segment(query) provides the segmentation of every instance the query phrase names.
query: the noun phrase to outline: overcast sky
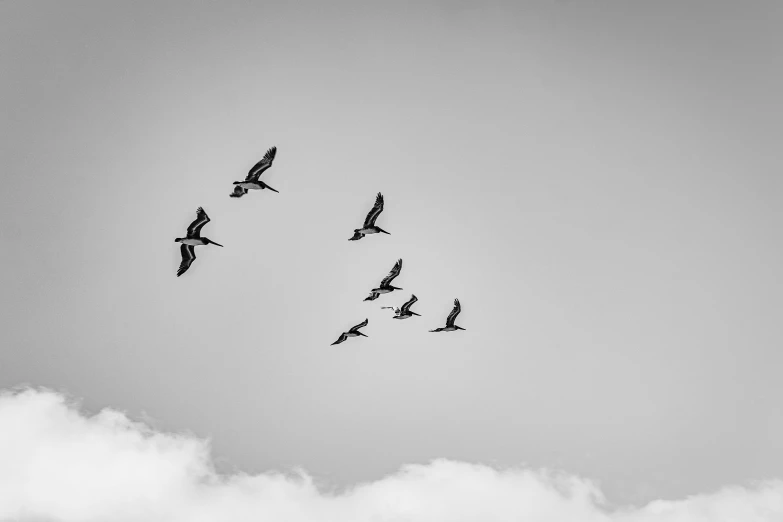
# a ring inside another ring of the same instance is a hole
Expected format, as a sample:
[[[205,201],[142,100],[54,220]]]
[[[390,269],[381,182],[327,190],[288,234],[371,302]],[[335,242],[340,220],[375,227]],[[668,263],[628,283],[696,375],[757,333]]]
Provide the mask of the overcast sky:
[[[164,431],[209,438],[219,470],[255,473],[299,467],[338,489],[439,458],[497,466],[549,467],[595,480],[612,503],[641,505],[657,498],[675,499],[757,479],[783,477],[783,379],[781,141],[783,134],[783,5],[774,1],[581,1],[377,3],[6,1],[0,2],[0,148],[4,184],[0,196],[0,328],[0,387],[43,386],[82,400],[87,412],[113,407]],[[201,232],[225,247],[199,247],[192,269],[177,279],[180,238],[201,205],[212,219]],[[274,144],[278,157],[263,179],[276,189],[229,199],[233,185]],[[377,224],[392,233],[348,242],[381,191],[387,202]],[[361,301],[401,257],[405,262],[395,292],[372,302]],[[421,317],[395,322],[381,307],[404,303],[415,292]],[[443,325],[455,298],[461,299],[463,332],[436,334],[427,331]],[[367,336],[330,347],[341,332],[365,319]]]

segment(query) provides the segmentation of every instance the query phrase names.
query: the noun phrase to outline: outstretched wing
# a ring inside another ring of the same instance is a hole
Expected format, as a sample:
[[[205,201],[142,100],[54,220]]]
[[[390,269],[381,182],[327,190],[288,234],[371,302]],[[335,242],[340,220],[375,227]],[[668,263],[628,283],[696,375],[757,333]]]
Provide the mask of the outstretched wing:
[[[200,237],[200,231],[203,226],[211,220],[201,206],[197,210],[197,217],[190,225],[187,230],[187,238],[196,238]]]
[[[196,258],[195,251],[195,247],[192,245],[187,245],[183,244],[181,247],[181,253],[182,259],[181,263],[177,272],[177,277],[181,276],[181,275],[187,271],[193,262]]]
[[[364,234],[360,233],[362,232],[355,231],[354,234],[349,240],[354,241],[354,240],[358,240],[364,237]]]
[[[394,278],[398,276],[401,270],[402,266],[402,259],[398,259],[394,266],[387,276],[383,279],[380,285],[382,287],[386,287],[390,285]]]
[[[358,332],[359,329],[367,325],[368,323],[368,319],[365,319],[364,321],[359,324],[358,324],[350,329],[349,332],[352,333]]]
[[[383,210],[384,204],[384,200],[382,194],[379,192],[376,197],[375,203],[372,209],[368,213],[364,222],[364,228],[366,228],[374,226],[376,220],[379,215]]]
[[[276,154],[276,146],[272,146],[265,154],[263,158],[252,167],[249,171],[245,181],[256,181],[264,171],[271,167]]]
[[[347,339],[347,337],[346,333],[342,333],[338,339],[333,343],[330,344],[334,345],[339,344],[343,342]]]
[[[243,196],[244,195],[248,193],[247,189],[245,189],[237,185],[237,186],[234,187],[233,193],[230,194],[230,197],[238,198]]]
[[[369,296],[364,299],[364,301],[372,301],[378,298],[380,295],[379,293],[371,292]]]
[[[412,305],[413,304],[418,300],[416,296],[412,295],[411,299],[409,301],[402,305],[400,313],[402,314],[406,314],[409,310]]]
[[[447,326],[454,326],[454,322],[461,311],[461,307],[458,299],[455,299],[454,303],[454,307],[453,309],[447,318],[446,322]]]

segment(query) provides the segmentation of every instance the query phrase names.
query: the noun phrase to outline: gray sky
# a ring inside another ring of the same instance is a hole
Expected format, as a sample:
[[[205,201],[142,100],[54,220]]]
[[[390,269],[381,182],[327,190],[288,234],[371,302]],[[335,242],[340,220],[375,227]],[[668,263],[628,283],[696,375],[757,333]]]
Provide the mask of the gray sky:
[[[611,501],[636,503],[706,491],[727,484],[781,475],[783,334],[780,159],[783,5],[777,2],[595,2],[349,4],[170,1],[166,3],[14,1],[0,2],[0,137],[4,186],[0,194],[0,327],[0,388],[26,383],[67,391],[93,409],[109,406],[152,418],[158,428],[210,437],[221,466],[254,472],[298,466],[337,486],[380,477],[403,465],[440,457],[503,466],[522,464],[560,468],[598,480]],[[200,248],[191,271],[177,279],[180,238],[200,205],[212,219],[202,233],[225,246]],[[232,187],[272,144],[280,150],[264,180],[280,191],[228,198]],[[380,191],[387,201],[378,223],[393,235],[347,242]],[[370,303],[361,300],[401,256],[405,266],[395,284],[405,289]],[[380,306],[402,304],[413,292],[422,317],[397,323]],[[435,335],[426,331],[442,325],[455,297],[462,302],[461,333]],[[329,347],[341,332],[367,317],[367,337]]]

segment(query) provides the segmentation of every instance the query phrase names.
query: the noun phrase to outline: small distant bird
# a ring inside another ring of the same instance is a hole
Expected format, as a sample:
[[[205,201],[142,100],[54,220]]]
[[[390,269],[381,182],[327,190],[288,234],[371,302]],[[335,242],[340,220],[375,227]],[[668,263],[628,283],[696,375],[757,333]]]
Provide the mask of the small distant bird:
[[[461,307],[458,299],[454,299],[454,307],[449,315],[446,320],[446,327],[438,328],[434,330],[430,330],[430,332],[449,332],[459,330],[466,330],[463,328],[455,325],[454,323],[457,317],[461,311]]]
[[[213,244],[221,247],[223,246],[213,241],[206,237],[200,237],[201,228],[211,220],[201,206],[197,210],[197,218],[191,223],[187,229],[187,234],[185,238],[176,238],[175,242],[182,243],[181,250],[182,261],[177,272],[177,278],[186,272],[196,258],[195,251],[195,246],[201,246],[209,244]]]
[[[332,345],[340,344],[346,340],[350,337],[364,336],[369,337],[359,331],[362,328],[368,324],[368,319],[365,319],[362,323],[358,324],[347,331],[342,333],[338,339]]]
[[[265,171],[271,167],[276,154],[276,146],[272,146],[266,153],[263,158],[250,169],[244,181],[236,181],[232,184],[236,185],[233,192],[230,197],[240,198],[250,190],[257,190],[268,189],[274,192],[279,192],[258,179]]]
[[[394,319],[405,319],[409,318],[413,316],[419,316],[420,314],[410,311],[410,307],[418,300],[416,296],[412,294],[411,299],[407,302],[402,305],[399,309],[395,310],[395,314]]]
[[[402,259],[398,259],[394,266],[387,276],[382,281],[378,287],[372,289],[370,295],[363,300],[370,301],[377,299],[380,294],[390,293],[394,290],[402,290],[402,288],[395,287],[390,284],[399,274],[402,268]]]
[[[385,233],[390,235],[391,234],[375,225],[375,222],[382,211],[383,211],[384,203],[383,195],[379,192],[377,195],[375,203],[373,207],[367,215],[362,228],[354,230],[354,235],[348,239],[352,241],[361,239],[367,234]]]

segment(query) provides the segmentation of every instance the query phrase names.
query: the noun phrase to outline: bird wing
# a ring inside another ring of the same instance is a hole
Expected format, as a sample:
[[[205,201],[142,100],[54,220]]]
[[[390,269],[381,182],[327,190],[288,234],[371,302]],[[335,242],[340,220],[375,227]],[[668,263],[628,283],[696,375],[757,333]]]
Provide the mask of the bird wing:
[[[346,333],[342,333],[338,339],[333,343],[331,344],[334,345],[339,344],[343,342],[347,339],[347,337]]]
[[[365,319],[364,321],[359,324],[356,325],[349,330],[349,332],[353,333],[358,332],[359,329],[367,325],[368,323],[368,319]]]
[[[354,234],[349,240],[358,240],[364,237],[364,234],[360,233],[362,232],[355,231]]]
[[[276,154],[276,146],[274,146],[268,149],[263,158],[252,167],[249,171],[245,181],[256,181],[264,171],[271,167]]]
[[[382,287],[386,287],[390,285],[394,278],[398,276],[401,270],[402,266],[402,259],[398,259],[394,266],[387,276],[383,279],[380,285]]]
[[[454,303],[454,307],[453,309],[447,318],[446,322],[447,326],[454,326],[454,322],[461,311],[461,307],[458,299],[455,299]]]
[[[368,213],[364,222],[364,228],[366,228],[374,226],[376,220],[380,213],[383,211],[384,201],[382,194],[379,192],[376,197],[375,203],[372,209]]]
[[[365,298],[364,301],[371,301],[377,299],[380,295],[379,293],[371,292],[368,297]]]
[[[200,237],[200,231],[203,226],[211,220],[201,206],[197,210],[197,217],[189,226],[187,230],[187,238],[196,238]]]
[[[239,186],[235,186],[233,191],[234,192],[230,194],[230,197],[234,197],[237,198],[241,197],[246,194],[247,194],[247,189],[245,189]]]
[[[407,313],[412,305],[413,304],[418,300],[416,296],[412,295],[411,299],[409,301],[402,305],[400,314],[404,314]]]
[[[181,275],[187,271],[193,262],[196,258],[195,251],[195,247],[192,245],[187,245],[183,244],[181,247],[181,253],[182,259],[181,263],[177,272],[177,277],[181,276]]]

